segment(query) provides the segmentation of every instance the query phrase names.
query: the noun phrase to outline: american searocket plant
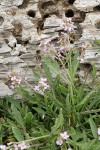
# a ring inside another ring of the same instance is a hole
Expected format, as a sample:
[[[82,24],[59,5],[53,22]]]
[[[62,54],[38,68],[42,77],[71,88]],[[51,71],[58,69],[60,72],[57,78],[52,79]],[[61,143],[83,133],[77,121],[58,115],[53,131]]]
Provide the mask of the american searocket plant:
[[[43,41],[40,44],[40,46],[43,50],[44,58],[43,58],[41,67],[39,71],[43,74],[39,74],[33,70],[34,75],[36,79],[35,81],[36,85],[30,85],[24,77],[15,72],[9,72],[6,76],[7,82],[10,88],[16,91],[14,92],[21,96],[18,100],[12,97],[7,97],[0,101],[0,150],[21,150],[25,149],[34,150],[94,150],[99,150],[100,148],[100,91],[100,87],[91,88],[90,86],[85,84],[81,82],[77,73],[78,69],[80,66],[79,61],[81,58],[78,51],[73,47],[72,48],[70,42],[72,39],[72,34],[74,34],[74,24],[70,18],[64,18],[62,25],[65,29],[65,31],[61,33],[61,37],[57,42],[57,46],[49,40]],[[95,79],[96,76],[96,71],[93,65],[93,70],[92,72]],[[90,44],[84,44],[79,48],[84,49]],[[30,90],[26,90],[27,85]]]

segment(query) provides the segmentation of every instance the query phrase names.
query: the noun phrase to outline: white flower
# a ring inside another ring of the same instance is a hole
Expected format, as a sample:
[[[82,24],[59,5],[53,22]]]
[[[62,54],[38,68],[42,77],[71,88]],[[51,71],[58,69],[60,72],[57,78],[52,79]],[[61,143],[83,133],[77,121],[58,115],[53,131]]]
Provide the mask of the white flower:
[[[43,120],[45,118],[45,114],[43,114],[42,117]]]
[[[60,133],[60,135],[61,137],[66,140],[70,137],[69,136],[66,131],[62,133]]]
[[[70,148],[68,148],[68,150],[73,150]]]
[[[100,128],[98,128],[98,135],[100,135]]]

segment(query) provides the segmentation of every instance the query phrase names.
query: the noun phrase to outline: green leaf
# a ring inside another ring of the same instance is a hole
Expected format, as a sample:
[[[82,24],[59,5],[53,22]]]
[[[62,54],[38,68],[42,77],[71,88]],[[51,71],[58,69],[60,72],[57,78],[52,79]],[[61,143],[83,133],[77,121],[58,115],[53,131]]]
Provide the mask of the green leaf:
[[[13,127],[11,126],[16,127],[17,127],[15,123],[16,122],[11,121],[13,120],[7,119],[7,122],[9,125],[11,129]]]
[[[31,107],[38,112],[40,114],[45,114],[45,111],[42,109],[38,107],[37,108],[35,107]]]
[[[54,80],[53,87],[54,89],[60,88],[60,76],[58,75],[56,76],[55,80]],[[59,90],[61,90],[59,89]],[[60,91],[59,92],[60,92]]]
[[[87,142],[83,142],[82,140],[82,142],[78,142],[77,144],[79,148],[79,150],[92,150],[92,148],[95,142],[95,139],[92,140]],[[94,150],[94,149],[93,148],[93,150]]]
[[[64,85],[60,85],[60,89],[63,94],[67,95],[68,91],[68,87],[67,89]]]
[[[96,142],[96,143],[92,145],[91,149],[88,150],[100,150],[100,143],[98,142]]]
[[[90,101],[90,97],[94,94],[95,91],[93,90],[89,92],[81,101],[76,107],[82,107],[89,99]]]
[[[87,134],[85,130],[83,130],[83,137],[85,143],[87,140]]]
[[[75,129],[72,127],[71,126],[69,133],[70,131],[70,137],[71,135],[73,142],[74,140],[74,144],[77,140],[77,135]]]
[[[96,137],[97,139],[97,128],[94,121],[92,117],[90,117],[89,120],[90,125],[92,133],[95,139]]]
[[[46,57],[43,61],[49,68],[51,73],[56,77],[59,73],[60,75],[60,68],[57,62],[58,61],[56,61],[50,57]]]
[[[96,140],[94,139],[89,142],[90,143],[88,147],[88,150],[92,150],[93,146],[96,142]]]
[[[29,124],[33,122],[33,114],[30,112],[28,112],[25,117],[24,120],[25,118],[25,122]]]
[[[50,69],[48,65],[47,65],[44,61],[43,66],[45,73],[45,75],[48,80],[49,84],[52,85],[53,81],[51,71],[50,73]]]
[[[73,73],[72,71],[73,79],[74,79],[78,66],[79,66],[79,62],[77,58],[78,58],[79,53],[77,51],[74,56],[74,60],[72,61],[72,65]]]
[[[69,93],[66,98],[66,110],[69,115],[70,113],[70,106],[71,108],[69,98]]]
[[[11,97],[7,97],[7,100],[12,104],[15,106],[16,106],[16,109],[17,107],[20,111],[21,107],[19,101],[14,99]]]
[[[95,65],[93,63],[92,68],[92,73],[93,81],[96,77],[96,70],[97,72]]]
[[[54,94],[48,93],[48,98],[49,96],[50,101],[54,101],[55,104],[58,109],[63,108],[63,105],[60,100],[59,102],[59,99],[57,99],[54,93],[52,93]]]
[[[1,145],[3,141],[3,137],[5,136],[5,133],[4,128],[2,124],[0,124],[0,143]]]
[[[58,118],[56,118],[55,123],[56,124],[52,127],[52,131],[55,131],[59,128],[63,126],[64,120],[62,111],[62,107],[60,110],[59,116],[58,114]]]
[[[57,150],[55,143],[54,141],[51,145],[51,149],[49,150]]]
[[[24,126],[24,122],[22,117],[20,113],[16,107],[12,104],[11,107],[12,113],[14,117],[14,118],[18,124],[22,126],[23,128]]]
[[[24,136],[20,133],[22,132],[17,129],[19,128],[13,127],[12,126],[12,131],[14,135],[18,142],[19,141],[23,141],[24,140]]]
[[[33,70],[32,71],[34,75],[36,80],[39,80],[40,76],[40,74]]]

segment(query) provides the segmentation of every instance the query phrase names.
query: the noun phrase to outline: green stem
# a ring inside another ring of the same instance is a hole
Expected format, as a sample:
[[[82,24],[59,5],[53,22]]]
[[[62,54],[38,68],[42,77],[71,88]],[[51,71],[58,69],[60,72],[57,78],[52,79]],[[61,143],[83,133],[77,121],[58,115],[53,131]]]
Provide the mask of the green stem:
[[[51,136],[51,132],[50,134],[39,137],[34,138],[26,140],[24,140],[25,142],[26,143],[38,140],[45,138],[47,138]],[[19,144],[24,141],[19,141],[21,142],[15,142],[12,144]],[[5,149],[9,150],[9,148],[10,148],[14,145],[10,145],[12,146]]]

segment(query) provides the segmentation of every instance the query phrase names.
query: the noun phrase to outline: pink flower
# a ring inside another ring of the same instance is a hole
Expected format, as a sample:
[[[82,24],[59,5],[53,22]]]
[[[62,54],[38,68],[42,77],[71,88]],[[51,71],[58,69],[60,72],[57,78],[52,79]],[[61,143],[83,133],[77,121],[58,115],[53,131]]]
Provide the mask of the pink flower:
[[[46,53],[48,49],[47,45],[45,45],[43,49],[44,52]]]
[[[72,22],[72,18],[64,18],[62,23],[61,26],[62,27],[63,27],[65,31],[71,32],[74,31],[74,23]]]
[[[0,149],[2,150],[6,150],[6,145],[0,145]]]
[[[81,48],[84,49],[86,49],[86,44],[82,44]]]
[[[61,58],[62,56],[60,52],[58,52],[57,57]]]
[[[45,90],[50,88],[50,86],[46,84],[44,87],[44,91]]]
[[[60,135],[62,138],[62,139],[66,140],[70,137],[69,136],[66,131],[62,133],[60,133]]]
[[[35,85],[34,89],[35,91],[39,91],[40,89],[39,90],[39,85]]]
[[[46,82],[48,80],[45,78],[41,78],[40,77],[39,82]]]
[[[51,39],[47,39],[44,41],[44,45],[48,45],[46,44],[50,43]]]
[[[58,144],[60,147],[63,143],[63,141],[59,139],[56,141],[57,146]]]
[[[14,144],[13,147],[14,145],[14,150],[18,150],[18,145]]]
[[[30,147],[28,144],[27,146],[24,140],[23,143],[22,141],[19,145],[18,143],[18,147],[22,150],[23,150]]]
[[[73,26],[69,26],[67,29],[67,31],[72,32],[70,31],[74,31],[74,27]]]
[[[45,78],[40,78],[39,81],[38,85],[35,85],[34,90],[39,93],[43,95],[44,95],[44,91],[50,88],[50,87],[47,83],[47,79]]]
[[[15,72],[8,72],[6,76],[7,81],[9,86],[13,89],[19,86],[23,80],[23,79],[20,75]]]
[[[23,77],[19,77],[15,80],[18,82],[19,85],[21,83],[23,79],[21,78]]]

